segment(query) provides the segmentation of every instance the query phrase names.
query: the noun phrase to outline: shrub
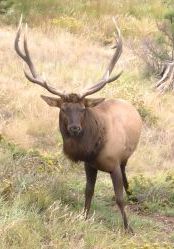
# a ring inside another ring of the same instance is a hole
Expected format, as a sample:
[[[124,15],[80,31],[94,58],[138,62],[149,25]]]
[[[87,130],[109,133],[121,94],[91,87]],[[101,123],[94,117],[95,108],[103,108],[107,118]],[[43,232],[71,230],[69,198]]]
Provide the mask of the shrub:
[[[13,5],[13,1],[9,0],[0,0],[0,15],[6,14],[12,6]]]
[[[62,16],[58,18],[53,18],[52,20],[52,24],[53,24],[62,28],[66,29],[71,32],[73,33],[77,33],[78,32],[82,29],[83,23],[79,20],[74,17],[64,16]]]
[[[143,175],[140,175],[132,178],[130,186],[131,186],[132,194],[132,200],[137,200],[140,204],[139,208],[144,211],[153,212],[157,211],[165,213],[170,212],[171,215],[174,215],[173,211],[172,213],[172,208],[174,204],[174,176],[172,172],[165,175],[153,178],[144,177]]]

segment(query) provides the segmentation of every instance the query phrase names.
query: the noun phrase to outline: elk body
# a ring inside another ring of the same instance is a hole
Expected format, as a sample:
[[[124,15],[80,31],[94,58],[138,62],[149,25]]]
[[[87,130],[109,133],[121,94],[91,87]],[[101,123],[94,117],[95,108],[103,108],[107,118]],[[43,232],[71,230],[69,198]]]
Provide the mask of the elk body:
[[[120,32],[115,22],[116,31],[118,38],[114,47],[115,51],[105,73],[100,81],[80,94],[73,93],[67,94],[50,86],[46,81],[37,75],[35,68],[30,56],[27,44],[26,31],[24,38],[24,53],[19,47],[19,41],[22,29],[22,21],[21,19],[15,41],[15,49],[18,55],[25,61],[29,68],[31,75],[24,68],[24,73],[28,80],[45,88],[50,92],[58,97],[41,96],[49,105],[60,108],[59,117],[59,125],[63,140],[63,149],[65,154],[73,161],[84,161],[86,176],[85,206],[84,208],[86,216],[88,215],[94,190],[98,170],[106,172],[110,174],[113,184],[117,204],[121,212],[125,229],[129,229],[127,218],[125,211],[125,206],[123,196],[123,186],[127,194],[129,194],[128,186],[128,182],[126,177],[125,168],[128,160],[134,151],[138,143],[140,135],[142,123],[140,116],[134,107],[130,104],[123,100],[105,100],[104,98],[94,99],[85,97],[100,90],[107,84],[117,79],[122,74],[120,73],[110,79],[110,75],[122,52],[122,40]]]

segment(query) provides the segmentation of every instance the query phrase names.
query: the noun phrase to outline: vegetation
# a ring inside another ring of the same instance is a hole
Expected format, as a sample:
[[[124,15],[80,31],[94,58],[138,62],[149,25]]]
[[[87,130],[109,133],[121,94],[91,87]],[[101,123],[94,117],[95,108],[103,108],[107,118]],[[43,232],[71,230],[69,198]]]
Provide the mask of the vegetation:
[[[133,178],[131,185],[134,194],[140,195],[143,193],[147,195],[146,202],[140,201],[137,207],[131,201],[129,206],[130,212],[131,223],[137,231],[136,236],[124,235],[123,230],[119,231],[121,222],[119,219],[119,215],[114,209],[115,204],[112,200],[112,185],[108,178],[105,174],[100,174],[97,186],[93,210],[97,210],[87,222],[81,213],[83,204],[83,188],[84,176],[81,165],[74,167],[61,155],[55,157],[45,156],[36,151],[26,151],[15,146],[14,144],[8,143],[3,139],[1,139],[0,148],[1,168],[0,175],[3,180],[0,185],[1,197],[0,203],[1,221],[1,239],[0,244],[1,248],[39,248],[43,246],[55,248],[142,248],[172,248],[169,242],[173,240],[170,225],[165,225],[158,219],[154,222],[146,215],[139,217],[138,212],[142,211],[147,213],[156,211],[155,206],[161,212],[165,213],[165,206],[171,206],[171,211],[170,215],[172,215],[172,206],[174,202],[171,191],[173,191],[173,179],[171,174],[160,180],[141,177]],[[165,234],[166,238],[161,241],[160,237]],[[160,187],[160,193],[156,190]],[[152,194],[148,194],[151,190]]]
[[[7,13],[12,6],[13,4],[14,3],[10,0],[0,0],[0,15],[3,15]]]
[[[157,74],[160,79],[156,82],[155,87],[162,93],[163,93],[169,90],[174,90],[174,13],[173,9],[174,5],[172,7],[164,14],[163,19],[157,20],[157,27],[159,31],[160,31],[158,35],[154,38],[153,34],[150,35],[143,39],[142,44],[140,51],[140,55],[145,63],[146,67],[146,71],[148,71],[148,74],[153,73]]]
[[[0,96],[0,236],[0,248],[24,248],[29,249],[46,248],[125,249],[154,249],[173,248],[174,239],[173,235],[174,219],[174,173],[173,169],[174,159],[173,95],[169,92],[164,96],[158,96],[151,86],[154,79],[150,80],[144,72],[144,63],[140,60],[138,48],[147,34],[158,38],[161,34],[156,25],[156,21],[165,16],[173,1],[150,0],[142,1],[135,0],[117,1],[86,1],[82,0],[64,1],[54,0],[34,1],[14,0],[12,5],[0,18],[1,23],[0,58],[1,71],[0,82],[1,87]],[[112,16],[117,14],[119,23],[124,39],[124,51],[116,70],[124,69],[123,74],[118,81],[107,86],[99,95],[108,98],[123,98],[133,103],[139,111],[144,121],[144,125],[140,143],[137,150],[129,162],[127,169],[132,194],[127,206],[130,222],[135,232],[134,236],[125,233],[121,227],[120,215],[115,207],[112,184],[108,175],[100,172],[96,188],[90,219],[86,222],[82,214],[85,177],[82,164],[74,164],[65,158],[62,152],[62,142],[60,134],[57,130],[58,114],[56,109],[51,109],[39,99],[43,89],[33,85],[24,78],[21,64],[13,50],[13,43],[16,27],[21,11],[29,25],[29,43],[31,52],[39,72],[44,72],[49,81],[58,86],[70,90],[77,91],[82,87],[97,81],[101,76],[112,52],[109,48],[112,42],[113,31]]]

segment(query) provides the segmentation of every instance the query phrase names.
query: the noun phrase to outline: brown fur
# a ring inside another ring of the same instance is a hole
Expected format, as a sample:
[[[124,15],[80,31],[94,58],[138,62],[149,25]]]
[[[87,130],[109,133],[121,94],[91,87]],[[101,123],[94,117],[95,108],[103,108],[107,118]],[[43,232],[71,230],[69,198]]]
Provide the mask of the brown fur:
[[[84,130],[82,136],[75,138],[71,137],[67,132],[65,120],[63,120],[63,118],[60,112],[59,124],[63,139],[63,148],[64,152],[71,160],[76,161],[81,161],[90,162],[94,160],[104,145],[105,139],[105,130],[101,123],[99,121],[94,113],[88,108],[86,110],[84,119],[82,125]]]
[[[64,101],[62,102],[72,103],[76,103],[81,102],[81,100],[78,94],[73,93],[71,94],[70,94],[63,96],[62,100]]]
[[[85,163],[86,182],[85,199],[85,213],[88,214],[90,207],[97,175],[97,171],[100,170],[110,173],[116,197],[116,202],[121,212],[125,229],[129,228],[124,206],[123,195],[123,185],[124,185],[127,193],[129,193],[127,179],[125,173],[125,168],[127,160],[132,154],[137,146],[141,130],[141,118],[133,106],[121,100],[111,100],[104,102],[104,98],[96,99],[88,99],[86,97],[102,89],[106,84],[116,80],[122,74],[120,73],[110,79],[110,75],[122,52],[122,39],[121,34],[115,19],[113,19],[118,37],[114,46],[116,49],[107,67],[107,69],[102,78],[98,83],[84,91],[79,95],[74,93],[67,94],[50,86],[43,78],[38,76],[33,63],[28,49],[26,36],[24,36],[24,51],[21,50],[19,46],[19,41],[22,29],[22,15],[21,17],[15,40],[15,49],[17,53],[25,62],[28,66],[31,74],[24,70],[26,76],[28,80],[43,87],[53,94],[59,96],[59,98],[45,96],[41,96],[50,106],[59,107],[60,109],[60,117],[59,119],[61,134],[62,132],[64,153],[71,159],[74,161],[84,161]]]
[[[43,96],[42,97],[49,105],[60,107],[59,123],[60,129],[63,139],[63,149],[65,154],[73,161],[84,161],[85,163],[86,182],[85,199],[85,214],[88,215],[94,190],[98,170],[104,171],[110,173],[116,197],[116,201],[121,213],[125,229],[132,231],[131,227],[128,225],[123,196],[123,186],[125,189],[127,194],[129,195],[128,183],[125,171],[126,164],[129,158],[135,150],[137,146],[141,132],[142,122],[140,116],[134,107],[125,101],[121,100],[112,100],[104,101],[104,99],[81,99],[76,94],[72,94],[62,99]]]

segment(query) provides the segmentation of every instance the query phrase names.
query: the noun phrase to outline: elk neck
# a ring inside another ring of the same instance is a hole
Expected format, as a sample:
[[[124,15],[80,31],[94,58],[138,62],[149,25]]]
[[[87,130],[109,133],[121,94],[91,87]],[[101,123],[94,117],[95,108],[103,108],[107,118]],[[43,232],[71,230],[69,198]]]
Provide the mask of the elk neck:
[[[63,149],[65,154],[73,161],[81,161],[90,162],[95,160],[96,156],[97,156],[104,145],[105,139],[105,131],[104,124],[102,120],[96,111],[90,108],[87,108],[85,114],[82,126],[83,128],[83,132],[82,136],[76,137],[72,137],[68,134],[64,121],[61,117],[61,115],[60,114],[59,121],[59,125],[63,140]]]

